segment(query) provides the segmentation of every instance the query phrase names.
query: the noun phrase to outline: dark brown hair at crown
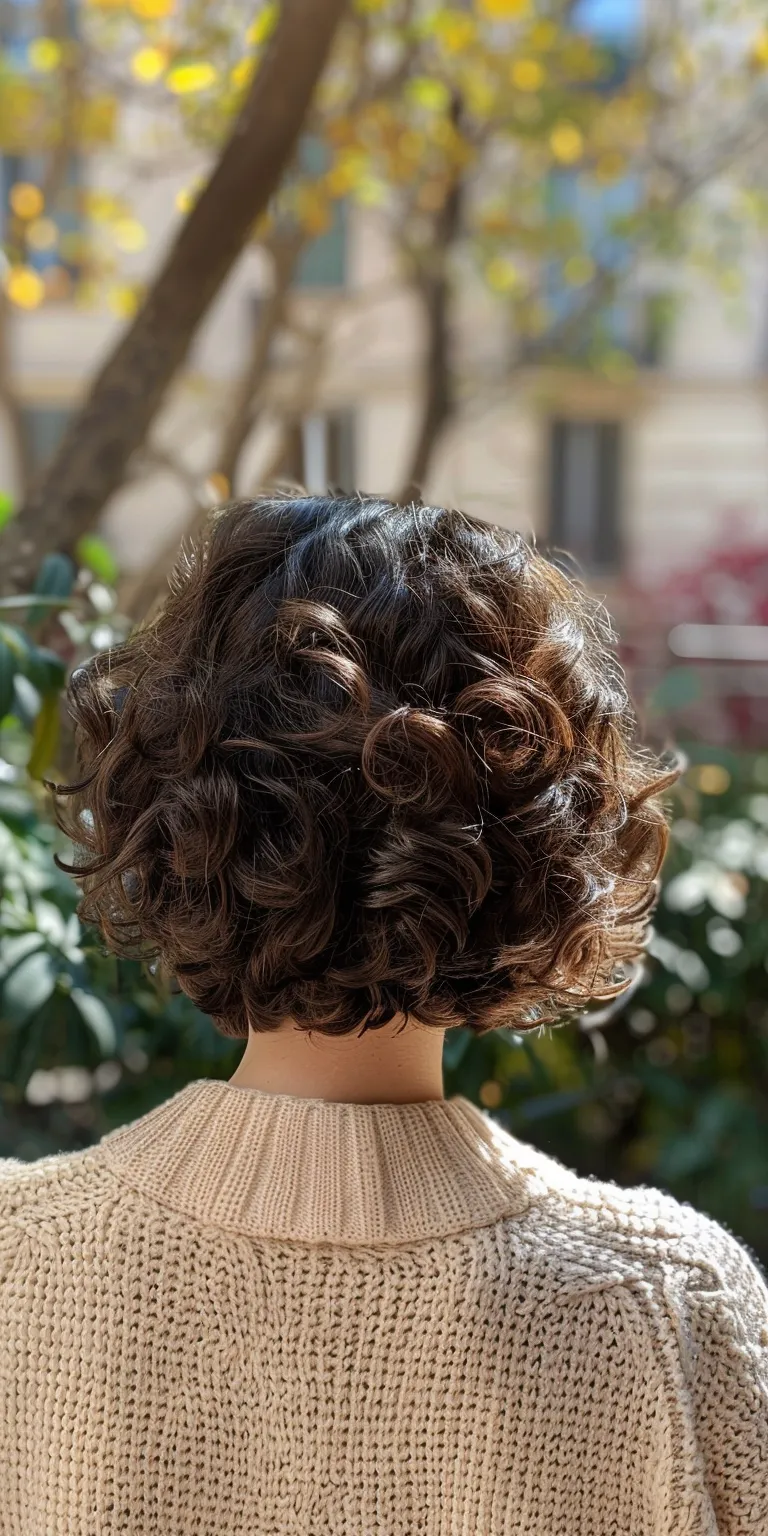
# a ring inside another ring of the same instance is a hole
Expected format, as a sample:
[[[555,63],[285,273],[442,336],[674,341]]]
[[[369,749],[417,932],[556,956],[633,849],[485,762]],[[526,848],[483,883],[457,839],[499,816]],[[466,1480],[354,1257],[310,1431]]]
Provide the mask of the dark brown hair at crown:
[[[271,1029],[290,1017],[302,1028],[334,1035],[382,1025],[401,1013],[437,1027],[465,1025],[478,1034],[503,1025],[523,1030],[621,994],[644,942],[669,829],[658,797],[677,775],[634,741],[634,724],[606,613],[594,599],[517,535],[440,506],[397,506],[375,497],[305,497],[235,502],[214,513],[198,543],[178,561],[163,610],[122,643],[76,670],[68,688],[82,778],[49,788],[70,801],[56,816],[77,847],[73,872],[83,888],[79,915],[100,925],[106,944],[118,953],[156,959],[226,1036]]]

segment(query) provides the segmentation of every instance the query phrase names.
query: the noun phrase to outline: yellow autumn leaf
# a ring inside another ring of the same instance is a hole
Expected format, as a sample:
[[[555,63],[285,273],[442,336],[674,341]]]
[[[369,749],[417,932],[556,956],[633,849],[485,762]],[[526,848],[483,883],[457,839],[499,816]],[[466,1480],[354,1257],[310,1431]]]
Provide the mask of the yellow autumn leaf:
[[[462,12],[454,11],[443,11],[435,18],[434,27],[436,35],[449,52],[459,53],[472,43],[476,34],[476,29],[474,19]]]
[[[62,52],[60,43],[54,38],[43,36],[32,41],[28,48],[28,56],[31,67],[38,73],[49,73],[56,69],[61,61]]]
[[[367,156],[359,150],[348,150],[341,153],[324,179],[326,188],[333,197],[343,196],[350,192],[366,173],[368,163]]]
[[[130,0],[131,8],[136,15],[145,20],[153,20],[164,19],[171,15],[175,9],[175,0]]]
[[[530,0],[477,0],[478,10],[484,15],[492,20],[502,21],[518,19],[528,14],[530,7]]]
[[[166,62],[166,55],[156,47],[146,46],[138,50],[133,56],[131,62],[131,71],[135,78],[144,83],[150,83],[159,79],[165,70]]]
[[[87,310],[94,309],[99,305],[100,297],[100,287],[94,280],[83,280],[77,285],[74,295],[74,302],[77,308]]]
[[[60,725],[60,709],[58,691],[47,691],[43,694],[41,705],[34,724],[29,758],[27,764],[27,770],[32,780],[41,780],[45,772],[52,767],[58,749]]]
[[[107,194],[100,191],[88,191],[85,196],[85,206],[88,216],[96,222],[102,222],[114,217],[118,209],[114,199]]]
[[[128,319],[133,317],[138,306],[138,300],[135,290],[129,285],[116,285],[108,290],[107,297],[107,302],[111,310],[122,318]]]
[[[114,136],[117,119],[117,102],[114,96],[105,94],[82,99],[78,104],[75,119],[80,140],[89,145],[111,142]]]
[[[520,274],[512,261],[508,257],[498,256],[489,261],[485,268],[485,276],[488,284],[495,292],[509,292],[520,284]]]
[[[29,247],[35,250],[49,250],[56,246],[58,239],[58,229],[53,220],[45,217],[35,219],[30,223],[26,231],[26,240]]]
[[[450,102],[450,93],[448,87],[443,81],[427,76],[419,76],[410,80],[405,87],[405,94],[408,100],[428,111],[442,112],[446,110]]]
[[[563,274],[567,282],[574,286],[581,286],[591,281],[595,277],[596,268],[594,260],[586,253],[575,253],[564,262]]]
[[[175,206],[180,212],[185,213],[189,211],[197,200],[201,192],[203,183],[198,180],[193,183],[189,186],[181,189],[176,193],[175,200]]]
[[[32,220],[40,216],[44,207],[44,199],[42,191],[36,185],[26,182],[18,182],[11,187],[9,195],[9,202],[12,212],[19,218],[25,220]]]
[[[529,45],[534,51],[543,52],[550,51],[556,44],[559,36],[557,24],[550,19],[543,19],[533,23],[527,35]]]
[[[303,229],[311,236],[315,237],[327,232],[331,221],[331,213],[327,200],[314,189],[307,189],[298,196],[297,203],[297,212]]]
[[[478,222],[479,229],[484,233],[499,235],[508,231],[510,222],[509,213],[505,208],[487,208],[479,215]]]
[[[133,253],[140,251],[146,246],[147,240],[146,231],[138,220],[131,218],[123,218],[115,222],[112,233],[115,243],[122,251]]]
[[[762,69],[768,69],[768,27],[764,27],[757,36],[752,46],[751,55],[752,62],[758,67]]]
[[[171,69],[166,78],[166,85],[175,94],[189,94],[208,89],[217,80],[217,71],[214,65],[205,61],[198,61],[178,65]]]
[[[62,235],[59,242],[59,250],[64,260],[74,263],[78,262],[83,258],[86,243],[81,235],[75,232],[71,232]]]
[[[584,148],[584,138],[579,128],[571,122],[561,121],[554,126],[550,135],[550,145],[554,158],[562,164],[573,164],[581,158]]]
[[[252,79],[255,72],[257,61],[255,57],[251,56],[242,59],[235,65],[231,71],[230,78],[233,85],[239,89],[248,85]]]
[[[545,75],[543,67],[538,60],[528,58],[514,59],[510,67],[510,78],[513,85],[518,89],[524,91],[538,91],[544,83]]]
[[[231,486],[228,478],[222,471],[214,471],[208,475],[205,484],[205,489],[214,500],[218,502],[224,501],[230,496]]]
[[[366,174],[355,187],[354,194],[356,201],[363,206],[375,207],[380,206],[385,202],[387,191],[385,183],[373,175]]]
[[[417,160],[424,152],[425,140],[423,135],[411,130],[407,130],[399,135],[397,142],[398,151],[407,160]]]
[[[492,75],[483,69],[472,69],[466,71],[464,79],[464,94],[467,105],[471,112],[481,117],[487,116],[493,111],[497,97],[497,85]]]
[[[619,150],[607,150],[598,157],[595,167],[595,174],[598,180],[603,183],[609,183],[621,178],[626,168],[626,160]]]
[[[278,4],[270,3],[265,5],[246,32],[246,42],[257,47],[267,40],[274,30],[278,16]]]
[[[696,79],[698,72],[698,63],[692,51],[682,41],[677,44],[672,63],[672,67],[675,78],[682,84],[690,84]]]
[[[39,274],[29,267],[23,266],[16,266],[8,269],[4,282],[5,290],[11,302],[20,308],[31,310],[37,308],[42,302],[45,296],[44,284]]]

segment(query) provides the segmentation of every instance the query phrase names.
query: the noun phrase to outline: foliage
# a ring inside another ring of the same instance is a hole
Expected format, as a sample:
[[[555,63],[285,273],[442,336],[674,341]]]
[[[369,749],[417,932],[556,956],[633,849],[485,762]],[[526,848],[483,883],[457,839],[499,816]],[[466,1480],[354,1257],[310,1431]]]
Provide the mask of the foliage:
[[[329,149],[323,171],[289,177],[270,217],[295,219],[310,239],[327,231],[340,198],[383,210],[412,262],[424,259],[438,214],[456,180],[471,172],[477,190],[467,204],[465,237],[483,280],[525,335],[539,335],[563,308],[550,302],[553,263],[560,289],[594,290],[598,305],[608,303],[621,245],[681,253],[683,206],[750,142],[763,111],[768,54],[758,1],[740,4],[739,42],[722,30],[733,20],[731,0],[714,0],[680,30],[674,17],[659,16],[642,40],[636,28],[616,34],[590,19],[590,7],[568,0],[491,0],[414,6],[409,0],[356,0],[326,73],[308,129]],[[0,151],[19,158],[19,180],[10,185],[3,231],[6,294],[14,307],[28,310],[72,296],[84,307],[105,302],[122,318],[130,318],[144,290],[149,233],[126,176],[114,176],[114,150],[123,144],[148,167],[195,166],[190,185],[179,193],[179,210],[187,211],[265,55],[279,10],[273,0],[227,0],[86,0],[74,23],[68,0],[31,0],[12,9],[14,22],[0,57]],[[766,219],[766,202],[758,182],[745,191],[740,177],[731,197],[720,194],[690,237],[699,263],[735,282],[740,228]],[[574,206],[552,207],[549,177],[558,171],[581,180],[589,203],[604,209],[599,229]],[[619,185],[635,190],[614,208],[609,190]],[[103,187],[93,175],[101,164],[113,167]],[[254,233],[258,242],[267,236],[270,219]]]
[[[675,795],[673,835],[647,974],[637,992],[610,1017],[586,1017],[583,1028],[565,1027],[522,1036],[499,1031],[476,1041],[463,1029],[448,1035],[445,1050],[446,1093],[463,1092],[493,1112],[513,1133],[540,1146],[580,1171],[619,1180],[661,1185],[727,1223],[768,1260],[765,1213],[768,1208],[768,1025],[768,758],[690,747],[691,765]],[[0,1154],[29,1158],[90,1144],[113,1126],[138,1116],[196,1077],[231,1077],[242,1052],[240,1044],[222,1038],[181,992],[163,989],[147,969],[106,954],[96,932],[83,929],[75,913],[77,887],[52,862],[55,848],[71,860],[72,850],[50,824],[48,800],[27,769],[35,732],[18,681],[0,728]],[[94,611],[105,591],[79,572],[67,621],[76,657],[121,633],[117,617]]]
[[[447,1039],[446,1090],[462,1090],[494,1110],[514,1133],[531,1140],[585,1174],[661,1186],[725,1222],[768,1261],[768,1138],[764,1129],[768,1123],[768,757],[742,756],[690,745],[690,766],[674,797],[675,819],[646,978],[623,1010],[603,1028],[557,1029],[537,1038]]]

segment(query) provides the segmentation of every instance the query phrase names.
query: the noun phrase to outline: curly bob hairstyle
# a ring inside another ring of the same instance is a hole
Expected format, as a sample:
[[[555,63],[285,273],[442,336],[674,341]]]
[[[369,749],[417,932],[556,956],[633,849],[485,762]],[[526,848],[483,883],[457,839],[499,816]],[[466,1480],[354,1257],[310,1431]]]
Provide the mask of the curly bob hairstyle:
[[[99,925],[107,945],[118,954],[156,960],[226,1037],[274,1029],[285,1021],[330,1036],[377,1028],[400,1016],[443,1028],[464,1024],[478,1035],[503,1025],[520,1029],[558,1020],[624,991],[645,939],[669,831],[659,795],[678,775],[633,741],[634,724],[607,614],[593,598],[517,535],[453,510],[361,497],[271,497],[228,504],[212,514],[201,538],[178,560],[162,610],[116,647],[95,656],[71,676],[67,698],[75,723],[79,782],[46,787],[73,800],[56,817],[77,847],[75,864],[58,863],[81,883],[80,916]]]

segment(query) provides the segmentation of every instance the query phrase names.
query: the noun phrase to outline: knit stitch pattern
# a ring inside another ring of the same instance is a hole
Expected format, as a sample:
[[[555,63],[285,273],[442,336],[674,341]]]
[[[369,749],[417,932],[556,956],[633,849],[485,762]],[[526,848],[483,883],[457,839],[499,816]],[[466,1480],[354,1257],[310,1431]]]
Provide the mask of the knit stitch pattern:
[[[0,1161],[0,1536],[578,1536],[768,1536],[768,1288],[748,1250],[722,1226],[656,1190],[584,1179],[519,1141],[463,1096],[419,1104],[357,1106],[267,1093],[202,1079],[86,1151],[30,1162]]]

